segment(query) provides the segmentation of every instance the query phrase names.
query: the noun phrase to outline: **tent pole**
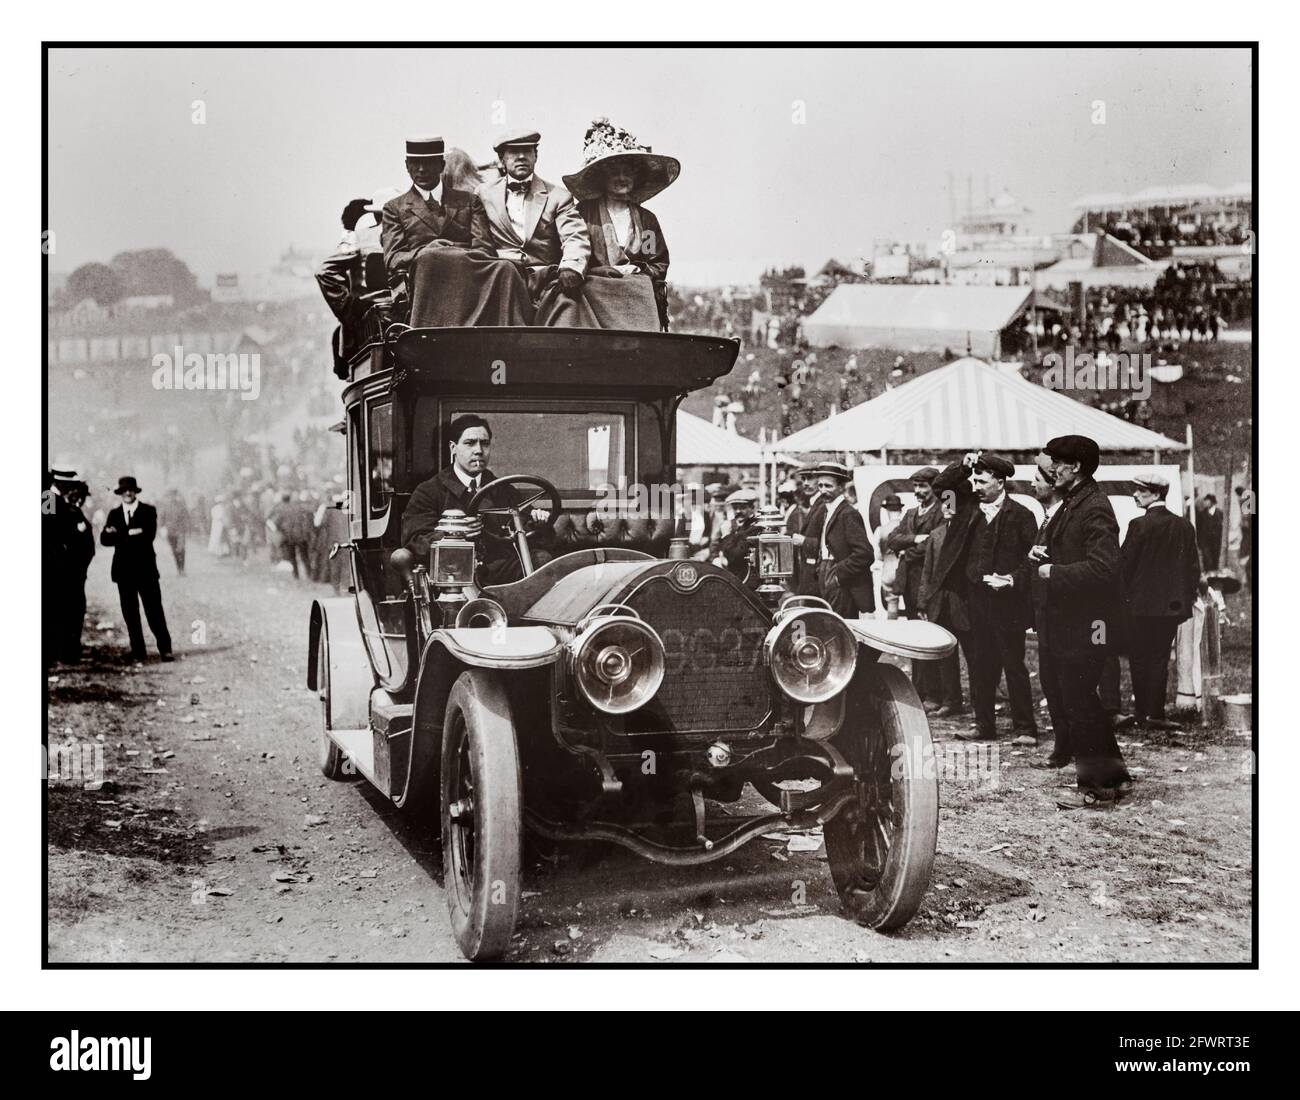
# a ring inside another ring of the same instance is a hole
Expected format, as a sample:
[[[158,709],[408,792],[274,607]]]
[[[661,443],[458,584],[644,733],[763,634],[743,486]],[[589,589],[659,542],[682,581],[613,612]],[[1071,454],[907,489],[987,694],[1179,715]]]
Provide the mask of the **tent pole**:
[[[1192,426],[1189,422],[1186,426],[1186,440],[1188,448],[1188,468],[1190,487],[1190,495],[1192,499],[1192,505],[1189,510],[1189,518],[1195,530],[1196,525],[1195,490],[1195,470]]]

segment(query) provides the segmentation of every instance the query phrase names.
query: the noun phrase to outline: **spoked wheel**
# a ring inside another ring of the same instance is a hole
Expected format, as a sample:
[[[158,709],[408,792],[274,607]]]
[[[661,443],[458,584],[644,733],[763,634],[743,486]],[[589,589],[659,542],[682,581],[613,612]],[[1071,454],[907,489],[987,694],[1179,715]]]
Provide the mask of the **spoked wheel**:
[[[916,912],[929,885],[936,846],[938,815],[938,782],[927,717],[909,677],[892,665],[877,664],[850,684],[845,725],[834,742],[855,770],[852,799],[825,827],[825,844],[832,877],[847,912],[862,924],[883,931],[901,928]]]
[[[330,693],[328,639],[323,637],[319,640],[317,658],[317,686],[321,704],[321,725],[318,748],[318,762],[323,773],[328,779],[341,780],[349,777],[346,767],[346,757],[328,735],[331,720],[330,711]]]
[[[522,807],[521,774],[514,728],[504,691],[494,677],[478,669],[462,673],[449,694],[443,733],[441,785],[441,827],[445,888],[454,935],[465,957],[474,961],[498,958],[508,949],[520,902],[522,851]]]

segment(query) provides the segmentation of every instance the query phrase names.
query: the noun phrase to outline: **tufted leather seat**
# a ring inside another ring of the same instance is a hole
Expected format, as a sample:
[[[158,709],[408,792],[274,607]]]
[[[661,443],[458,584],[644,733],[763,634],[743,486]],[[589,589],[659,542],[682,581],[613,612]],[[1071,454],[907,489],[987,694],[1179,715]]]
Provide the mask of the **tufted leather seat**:
[[[615,547],[635,550],[661,558],[666,557],[674,526],[674,521],[668,518],[630,518],[602,515],[592,511],[587,513],[565,512],[555,520],[555,554],[562,554],[577,550],[601,547]]]

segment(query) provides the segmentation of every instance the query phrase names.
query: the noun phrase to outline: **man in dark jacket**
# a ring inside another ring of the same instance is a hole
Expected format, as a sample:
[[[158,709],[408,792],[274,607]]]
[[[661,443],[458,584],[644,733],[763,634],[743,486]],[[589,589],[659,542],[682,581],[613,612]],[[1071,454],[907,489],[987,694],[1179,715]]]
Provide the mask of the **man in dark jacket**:
[[[129,636],[132,659],[142,662],[147,655],[140,618],[141,604],[163,661],[172,661],[172,645],[162,605],[157,566],[153,544],[157,529],[157,513],[151,505],[138,500],[140,490],[134,476],[120,477],[115,492],[123,502],[109,511],[100,536],[101,545],[114,548],[110,578],[118,585],[120,605]]]
[[[955,495],[949,494],[947,498],[939,500],[943,522],[932,531],[926,542],[918,594],[918,616],[943,626],[960,639],[964,633],[968,637],[970,628],[969,614],[965,599],[948,588],[940,587],[932,591],[937,563],[941,559],[949,522],[956,511]],[[964,711],[960,656],[955,648],[949,655],[935,662],[915,662],[921,666],[932,663],[935,667],[936,695],[940,705],[933,713],[938,718],[952,717]]]
[[[1164,505],[1170,486],[1162,475],[1151,473],[1134,477],[1134,500],[1144,513],[1130,523],[1122,549],[1122,569],[1130,611],[1129,660],[1137,722],[1156,729],[1178,729],[1178,725],[1164,718],[1170,652],[1179,624],[1191,617],[1201,574],[1197,548],[1197,532],[1186,518],[1174,514]]]
[[[853,476],[847,466],[829,461],[817,468],[818,491],[827,499],[811,515],[806,528],[810,532],[795,543],[806,547],[815,540],[819,593],[837,613],[846,618],[856,618],[860,613],[873,611],[875,607],[871,568],[874,562],[874,552],[867,536],[863,517],[845,493]]]
[[[756,577],[750,578],[750,538],[760,533],[755,509],[758,503],[758,495],[753,489],[741,488],[730,494],[725,500],[732,513],[731,529],[720,541],[719,553],[727,569],[740,579],[746,581],[752,580],[756,587],[758,582]]]
[[[882,553],[895,552],[898,562],[894,591],[903,593],[906,617],[923,618],[919,594],[926,544],[933,532],[944,523],[941,505],[933,491],[933,481],[940,474],[936,468],[927,466],[912,474],[912,488],[918,504],[904,512],[901,521],[883,538]],[[918,661],[913,663],[913,680],[927,711],[937,710],[944,701],[940,696],[937,662]]]
[[[291,562],[294,578],[301,578],[304,572],[310,578],[310,560],[309,551],[313,528],[312,515],[305,503],[296,499],[291,491],[285,490],[280,494],[280,500],[271,510],[267,518],[267,526],[273,531],[278,542],[281,559]]]
[[[978,499],[971,485],[971,476],[975,460],[974,454],[947,466],[933,482],[934,491],[946,514],[950,513],[943,540],[927,573],[927,607],[944,607],[946,618],[937,618],[931,613],[926,614],[957,636],[973,688],[977,658],[974,650],[969,607],[970,585],[967,575],[967,564],[971,542],[977,523],[983,522]],[[935,716],[949,717],[942,706]]]
[[[1213,572],[1219,568],[1221,543],[1223,530],[1223,512],[1217,508],[1217,497],[1213,493],[1203,496],[1203,506],[1197,511],[1195,533],[1199,552],[1201,567],[1205,572]]]
[[[406,168],[412,180],[412,188],[383,206],[381,237],[389,284],[399,296],[404,293],[411,301],[411,324],[416,327],[438,327],[464,325],[512,326],[532,324],[533,316],[524,275],[511,261],[497,258],[481,199],[477,195],[442,187],[445,147],[441,137],[413,138],[406,141]]]
[[[178,575],[184,575],[187,537],[190,531],[191,521],[189,510],[179,491],[174,488],[168,490],[162,505],[161,522],[166,531],[166,537],[174,558]]]
[[[1046,605],[1046,582],[1038,576],[1038,567],[1046,558],[1046,530],[1062,502],[1055,486],[1053,461],[1041,452],[1036,461],[1037,468],[1033,486],[1035,496],[1044,509],[1044,517],[1038,528],[1028,556],[1032,613],[1038,638],[1040,683],[1046,700],[1054,736],[1053,751],[1044,761],[1033,763],[1034,767],[1059,768],[1068,765],[1073,757],[1069,736],[1068,717],[1064,707],[1055,662],[1050,660],[1046,642],[1041,634]]]
[[[1062,808],[1092,806],[1126,792],[1131,782],[1097,691],[1107,654],[1121,643],[1125,612],[1117,522],[1109,501],[1093,478],[1100,458],[1097,442],[1085,436],[1062,436],[1049,441],[1044,447],[1062,503],[1046,530],[1046,549],[1036,570],[1044,585],[1044,605],[1038,621],[1041,659],[1049,660],[1059,684],[1076,766],[1078,790],[1074,798],[1060,798]]]
[[[419,561],[427,565],[431,545],[441,537],[437,529],[442,513],[450,507],[469,512],[468,501],[479,489],[495,480],[496,476],[488,467],[492,438],[491,426],[484,417],[468,414],[452,420],[449,433],[452,462],[418,486],[410,498],[402,517],[402,541]],[[483,535],[479,538],[480,566],[478,580],[480,585],[509,583],[522,577],[522,566],[505,521],[495,514],[483,519]],[[480,507],[506,507],[516,504],[519,498],[512,486],[507,486],[482,501]],[[529,517],[535,523],[545,523],[551,515],[547,510],[529,509]],[[533,551],[534,564],[545,559],[545,553]]]
[[[43,579],[46,595],[45,650],[47,667],[54,659],[66,663],[77,663],[82,655],[81,637],[84,623],[86,574],[95,552],[93,532],[81,509],[87,487],[70,468],[57,467],[51,470],[43,508]]]
[[[1032,512],[1008,496],[1005,485],[1014,474],[1014,464],[997,455],[980,455],[974,465],[974,487],[978,502],[979,517],[974,523],[965,564],[975,662],[971,670],[971,690],[976,722],[974,731],[959,731],[957,737],[967,740],[996,738],[995,694],[1005,672],[1015,744],[1037,745],[1037,733],[1028,671],[1025,664],[1025,633],[1031,617],[1028,556],[1037,528]]]
[[[799,475],[803,500],[800,509],[787,519],[787,531],[792,537],[796,535],[796,569],[793,582],[795,593],[802,595],[817,595],[817,542],[824,517],[826,499],[817,487],[818,483],[817,471],[814,466],[800,471]]]

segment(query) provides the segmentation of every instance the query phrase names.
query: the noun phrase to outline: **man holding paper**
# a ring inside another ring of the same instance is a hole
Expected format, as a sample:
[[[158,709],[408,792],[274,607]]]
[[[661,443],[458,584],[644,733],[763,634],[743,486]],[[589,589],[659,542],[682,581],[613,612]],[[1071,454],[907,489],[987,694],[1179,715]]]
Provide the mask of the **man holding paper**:
[[[996,738],[994,706],[998,684],[1005,673],[1016,745],[1037,745],[1037,731],[1029,676],[1025,663],[1025,632],[1031,620],[1028,555],[1038,529],[1032,512],[1008,496],[1005,486],[1014,473],[1013,464],[1000,456],[980,454],[973,464],[973,482],[981,515],[974,521],[966,563],[974,662],[969,672],[976,723],[975,730],[959,732],[957,736],[968,740]]]

